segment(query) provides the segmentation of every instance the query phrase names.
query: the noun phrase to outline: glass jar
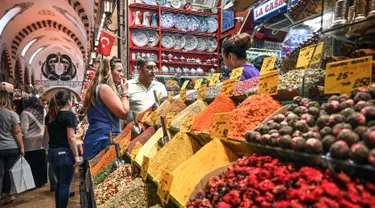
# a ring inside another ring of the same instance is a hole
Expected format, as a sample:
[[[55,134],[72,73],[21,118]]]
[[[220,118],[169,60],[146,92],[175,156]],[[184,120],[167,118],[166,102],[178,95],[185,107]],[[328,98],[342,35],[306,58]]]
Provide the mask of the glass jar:
[[[335,26],[342,25],[347,23],[348,7],[348,1],[346,0],[337,0],[335,6],[334,18],[331,26]]]
[[[369,12],[367,16],[368,18],[370,17],[374,17],[375,15],[375,0],[368,0],[368,4]]]
[[[365,20],[367,15],[367,0],[357,0],[355,1],[356,9],[354,22],[357,22]]]

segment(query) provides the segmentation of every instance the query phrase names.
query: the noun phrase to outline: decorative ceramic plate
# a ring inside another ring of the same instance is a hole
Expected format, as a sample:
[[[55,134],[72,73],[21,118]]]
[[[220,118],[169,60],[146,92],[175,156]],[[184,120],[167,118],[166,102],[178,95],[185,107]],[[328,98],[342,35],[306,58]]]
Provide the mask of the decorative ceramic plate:
[[[183,31],[187,31],[188,27],[188,18],[183,14],[179,14],[181,13],[174,15],[174,26],[178,29]]]
[[[188,16],[187,19],[187,27],[189,28],[186,28],[190,31],[194,31],[198,30],[200,21],[199,20],[196,16]]]
[[[175,45],[175,41],[173,35],[171,34],[163,34],[162,41],[161,43],[164,48],[171,48]]]
[[[198,31],[203,32],[207,32],[208,30],[208,23],[205,17],[199,17],[200,22],[199,25]]]
[[[203,51],[207,49],[207,47],[206,38],[198,37],[197,40],[198,40],[198,44],[196,50],[201,51]]]
[[[139,30],[135,30],[132,35],[132,42],[137,46],[146,46],[148,44],[149,40],[149,35],[147,31],[141,29]]]
[[[142,1],[146,4],[153,4],[154,5],[155,4],[155,0],[144,0]]]
[[[158,0],[158,4],[161,6],[168,6],[168,1],[166,0]]]
[[[187,35],[185,36],[186,42],[184,48],[189,51],[189,50],[193,50],[197,47],[198,43],[198,41],[196,37],[192,35]]]
[[[176,49],[183,49],[186,43],[185,37],[183,35],[179,34],[174,34],[174,38],[175,42],[174,47]]]
[[[158,32],[154,31],[148,31],[149,36],[148,41],[149,39],[148,46],[152,46],[152,47],[156,46],[159,42],[159,36]]]
[[[217,42],[215,38],[206,38],[207,47],[207,51],[210,52],[214,52],[216,50],[217,46]]]
[[[213,32],[217,31],[218,27],[218,23],[216,19],[211,17],[207,17],[209,18],[206,18],[206,20],[208,24],[208,32]]]
[[[171,2],[171,6],[174,8],[181,8],[182,4],[180,0],[172,0]]]
[[[171,28],[173,27],[175,22],[174,19],[174,15],[171,13],[163,13],[161,17],[161,27],[167,28]]]

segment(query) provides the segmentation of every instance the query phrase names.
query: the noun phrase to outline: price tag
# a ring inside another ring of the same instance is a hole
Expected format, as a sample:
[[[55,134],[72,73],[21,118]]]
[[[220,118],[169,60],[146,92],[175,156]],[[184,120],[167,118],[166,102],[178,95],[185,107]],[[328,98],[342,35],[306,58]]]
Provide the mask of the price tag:
[[[311,64],[319,64],[323,53],[323,50],[324,42],[320,42],[317,47],[313,56],[312,55]]]
[[[196,115],[197,114],[193,113],[192,114],[186,117],[183,122],[180,128],[180,132],[189,132],[192,126],[195,119]]]
[[[327,64],[326,68],[325,81],[324,92],[325,94],[340,93],[350,93],[354,90],[361,87],[366,87],[370,86],[372,78],[372,56],[365,57],[336,62],[331,63]]]
[[[279,76],[280,70],[277,70],[262,74],[261,73],[260,77],[258,89],[259,93],[262,94],[276,95],[278,92]]]
[[[236,82],[236,80],[234,79],[228,79],[230,80],[225,80],[223,83],[221,90],[221,92],[228,96],[232,96],[233,94]]]
[[[148,110],[144,115],[141,120],[141,123],[144,123],[149,115],[150,115],[150,113]]]
[[[203,79],[199,79],[195,80],[195,82],[194,89],[198,90],[200,88],[201,84],[203,81]]]
[[[220,81],[220,73],[212,73],[214,74],[210,74],[209,85],[210,86],[216,86],[216,83],[217,85]]]
[[[157,98],[159,102],[160,102],[160,101],[162,97],[162,92],[158,92]]]
[[[124,155],[130,143],[130,141],[126,139],[124,142],[125,143],[121,146],[123,147],[120,147],[120,154],[123,155]]]
[[[155,125],[156,121],[156,112],[151,112],[149,117],[150,117],[149,125],[150,124],[151,125]]]
[[[304,48],[300,49],[299,56],[297,62],[296,68],[307,68],[314,53],[315,44]],[[317,59],[319,53],[321,57],[321,55],[322,51],[324,42],[322,42],[318,44],[315,54],[317,54],[316,58],[313,59]],[[316,63],[316,60],[315,61]]]
[[[186,80],[183,84],[181,88],[181,90],[185,90],[189,82],[189,80]]]
[[[169,112],[167,115],[166,120],[167,118],[167,127],[169,128],[174,118],[175,114],[175,112]]]
[[[142,146],[142,144],[138,142],[137,142],[133,149],[131,153],[131,155],[130,155],[132,160],[136,160],[135,159],[139,151]]]
[[[229,127],[230,129],[230,122],[231,114],[230,112],[228,113],[218,113],[214,114],[213,122],[211,127],[211,131],[210,133],[212,138],[225,139],[228,137]]]
[[[180,98],[184,103],[186,99],[186,95],[187,91],[185,90],[181,90],[180,93]]]
[[[237,81],[237,82],[240,81],[241,75],[242,77],[243,69],[245,68],[241,67],[233,70],[232,70],[230,79],[233,79]]]
[[[168,101],[172,102],[174,94],[173,92],[169,92],[168,95]]]
[[[141,171],[140,175],[144,180],[145,182],[147,179],[148,168],[149,166],[150,158],[145,155],[143,157],[142,168],[141,166]]]
[[[205,84],[201,85],[200,89],[199,87],[198,95],[197,99],[200,100],[204,100],[206,94],[206,90],[207,86],[208,85]]]
[[[275,56],[270,57],[264,58],[260,73],[261,74],[266,73],[272,70],[273,69],[274,69],[277,57]]]
[[[163,169],[162,172],[161,179],[159,182],[158,186],[157,193],[163,203],[167,204],[169,200],[171,187],[173,180],[173,175],[169,172],[167,170]]]

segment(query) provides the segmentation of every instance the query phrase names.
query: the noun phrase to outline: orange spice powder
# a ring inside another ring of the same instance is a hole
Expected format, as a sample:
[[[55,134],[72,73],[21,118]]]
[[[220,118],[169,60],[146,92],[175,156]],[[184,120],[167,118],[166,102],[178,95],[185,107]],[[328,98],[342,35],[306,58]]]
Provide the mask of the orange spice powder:
[[[106,166],[112,162],[112,161],[116,159],[116,153],[115,148],[114,146],[110,146],[110,148],[105,154],[102,158],[91,170],[91,175],[94,176],[98,173]]]

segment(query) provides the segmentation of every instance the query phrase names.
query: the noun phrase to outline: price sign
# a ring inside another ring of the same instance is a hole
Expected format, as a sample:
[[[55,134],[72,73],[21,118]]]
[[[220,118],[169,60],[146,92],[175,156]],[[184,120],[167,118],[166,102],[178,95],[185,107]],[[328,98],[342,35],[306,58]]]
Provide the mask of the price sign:
[[[139,151],[142,146],[142,144],[138,142],[137,142],[133,149],[131,153],[131,158],[133,161],[136,157]]]
[[[237,81],[237,82],[240,81],[241,75],[242,77],[243,69],[245,68],[241,67],[233,70],[232,71],[230,79],[233,79]]]
[[[140,175],[144,180],[145,182],[147,179],[147,175],[150,159],[150,158],[145,155],[143,157],[142,168],[141,166],[141,171]]]
[[[229,136],[228,135],[230,124],[231,113],[218,113],[214,114],[213,122],[211,127],[211,131],[210,133],[212,138],[225,139]]]
[[[313,55],[311,60],[311,64],[319,64],[322,56],[323,50],[324,42],[320,42],[316,48],[315,51],[314,55]]]
[[[236,80],[234,79],[228,79],[230,80],[225,80],[223,83],[221,90],[221,92],[228,96],[232,96],[234,91],[235,83],[236,85]]]
[[[196,115],[197,114],[193,113],[192,114],[186,117],[183,122],[180,128],[180,131],[183,132],[189,132],[192,126],[195,119]]]
[[[181,90],[180,93],[180,98],[184,103],[186,99],[186,95],[187,91],[185,90]]]
[[[300,49],[299,56],[297,62],[296,68],[304,68],[308,67],[309,64],[312,57],[314,53],[314,49],[316,45],[313,45]],[[319,59],[319,53],[321,57],[321,55],[323,47],[324,42],[320,42],[322,43],[319,43],[315,52],[316,56],[314,54],[314,61],[316,64],[318,57]],[[319,60],[320,62],[320,59]]]
[[[258,90],[260,94],[265,94],[274,95],[278,93],[279,75],[280,71],[279,70],[275,70],[264,74],[261,74],[260,77],[259,83]]]
[[[159,102],[160,102],[160,101],[162,97],[162,92],[158,92],[157,98]]]
[[[210,74],[209,85],[210,86],[216,86],[216,83],[217,85],[220,81],[220,73],[212,73],[214,74]]]
[[[175,114],[175,112],[169,112],[167,115],[166,119],[167,121],[167,127],[169,128],[174,118]]]
[[[203,79],[199,79],[195,80],[195,82],[194,89],[197,90],[200,88],[201,84],[203,81]]]
[[[174,94],[173,92],[169,92],[168,95],[168,101],[172,102]]]
[[[130,142],[131,141],[126,139],[124,142],[124,144],[120,147],[120,151],[121,155],[125,154],[126,151],[130,143]]]
[[[336,62],[331,63],[327,64],[326,68],[325,81],[324,92],[325,94],[342,93],[350,93],[354,90],[361,87],[366,87],[370,86],[372,78],[372,56],[365,57]]]
[[[199,87],[198,95],[197,99],[200,100],[204,100],[206,94],[206,90],[207,86],[208,85],[205,84],[201,85],[200,89]]]
[[[145,113],[141,120],[141,123],[144,123],[149,115],[150,115],[150,112],[149,111]]]
[[[167,170],[163,169],[162,172],[161,179],[159,182],[158,186],[157,193],[161,200],[163,202],[166,204],[168,203],[170,195],[170,191],[174,176],[169,172]]]
[[[277,57],[275,56],[270,57],[264,58],[260,73],[261,74],[266,73],[272,70],[273,69],[274,69]]]
[[[189,82],[189,80],[186,80],[183,84],[181,88],[181,90],[185,90]]]
[[[149,117],[150,117],[149,125],[150,123],[150,125],[154,125],[156,122],[156,112],[151,112]]]

